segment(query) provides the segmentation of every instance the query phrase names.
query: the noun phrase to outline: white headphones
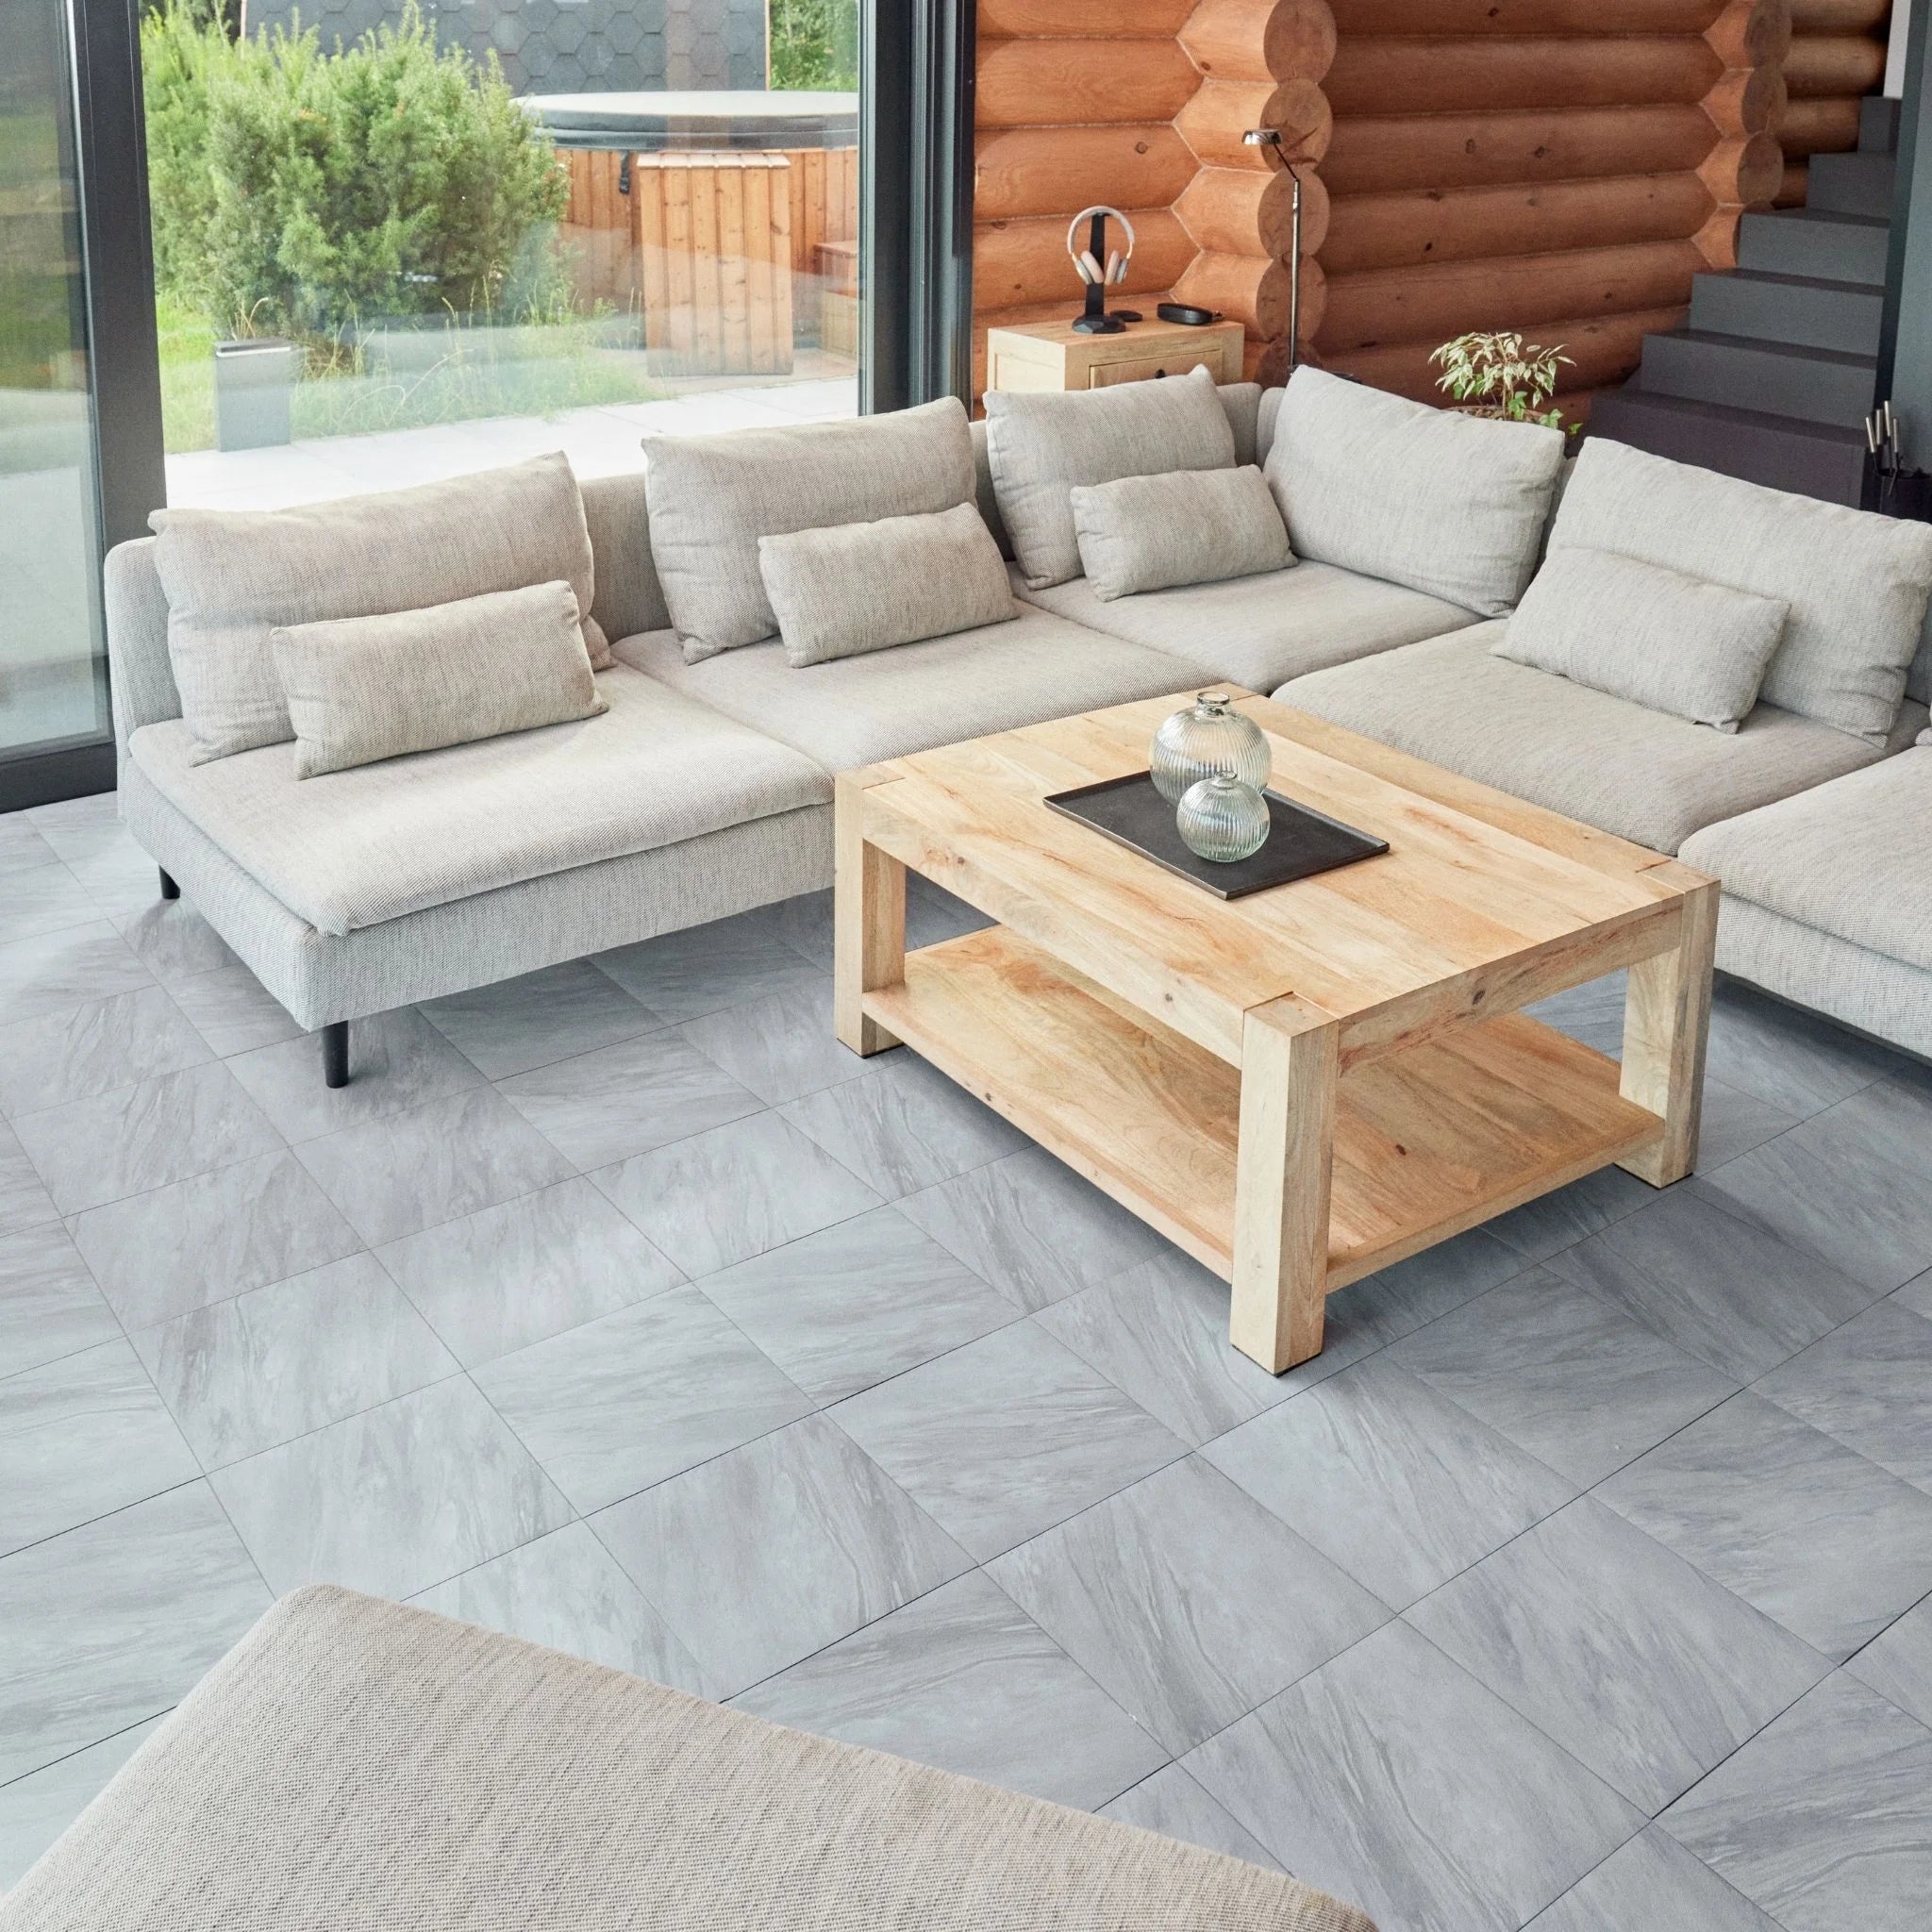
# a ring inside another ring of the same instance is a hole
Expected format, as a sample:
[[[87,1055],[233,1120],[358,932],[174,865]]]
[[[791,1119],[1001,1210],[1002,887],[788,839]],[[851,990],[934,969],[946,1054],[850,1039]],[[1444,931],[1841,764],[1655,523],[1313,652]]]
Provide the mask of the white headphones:
[[[1067,250],[1083,283],[1105,286],[1123,284],[1136,242],[1135,231],[1127,216],[1122,210],[1108,205],[1093,205],[1079,211],[1070,222],[1066,241]],[[1126,252],[1110,251],[1103,267],[1090,246],[1081,246],[1079,233],[1082,225],[1096,216],[1115,220],[1122,225],[1126,239]]]

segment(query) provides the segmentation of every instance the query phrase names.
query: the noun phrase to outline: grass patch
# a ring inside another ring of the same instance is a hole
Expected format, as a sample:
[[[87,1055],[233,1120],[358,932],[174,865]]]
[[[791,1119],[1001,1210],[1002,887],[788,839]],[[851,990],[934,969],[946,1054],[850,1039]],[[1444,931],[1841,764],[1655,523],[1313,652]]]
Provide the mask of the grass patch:
[[[641,351],[609,346],[612,330],[608,319],[573,319],[487,328],[455,323],[420,329],[373,333],[352,358],[333,368],[317,368],[315,357],[291,397],[291,435],[297,440],[322,439],[504,416],[549,416],[573,408],[658,400],[667,392],[646,377]],[[214,447],[213,329],[201,318],[163,299],[158,304],[165,449],[174,454]]]

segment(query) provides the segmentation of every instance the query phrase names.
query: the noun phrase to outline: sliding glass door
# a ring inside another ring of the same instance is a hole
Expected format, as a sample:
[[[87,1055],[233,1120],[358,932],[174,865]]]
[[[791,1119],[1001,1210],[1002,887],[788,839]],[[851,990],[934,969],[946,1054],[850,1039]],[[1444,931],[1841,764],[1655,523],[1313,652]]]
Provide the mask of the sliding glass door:
[[[99,588],[100,525],[72,57],[63,9],[51,0],[0,0],[0,806],[32,802],[45,788],[28,786],[55,758],[100,744],[108,726]]]
[[[425,480],[561,447],[583,475],[641,466],[642,437],[843,415],[857,410],[862,323],[858,254],[858,0],[153,0],[141,27],[169,502],[261,508]]]

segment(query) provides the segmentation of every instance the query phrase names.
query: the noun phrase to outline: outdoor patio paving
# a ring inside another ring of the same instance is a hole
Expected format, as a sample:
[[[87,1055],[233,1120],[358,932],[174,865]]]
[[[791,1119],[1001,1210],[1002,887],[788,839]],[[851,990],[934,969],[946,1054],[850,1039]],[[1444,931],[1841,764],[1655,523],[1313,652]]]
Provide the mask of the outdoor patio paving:
[[[685,393],[654,402],[585,408],[551,415],[483,418],[425,427],[298,441],[253,450],[202,451],[172,455],[165,459],[170,507],[266,509],[427,482],[562,449],[580,478],[642,468],[641,440],[647,433],[707,434],[740,428],[849,417],[857,413],[857,379],[840,358],[812,355],[830,373],[759,384],[688,388]]]
[[[1389,1932],[1902,1932],[1925,1925],[1932,1854],[1932,1072],[1729,984],[1717,997],[1703,1173],[1661,1196],[1613,1170],[1341,1292],[1322,1357],[1276,1381],[1226,1347],[1225,1289],[904,1050],[862,1063],[829,1038],[829,908],[823,893],[357,1025],[354,1083],[329,1093],[317,1053],[186,902],[158,902],[153,869],[98,798],[0,819],[0,1886],[21,1872],[275,1593],[314,1577],[426,1604],[759,1711],[1282,1865],[1366,1906]],[[1562,998],[1550,1017],[1613,1048],[1622,994],[1613,980]],[[973,916],[923,885],[911,894],[915,943],[963,929]]]

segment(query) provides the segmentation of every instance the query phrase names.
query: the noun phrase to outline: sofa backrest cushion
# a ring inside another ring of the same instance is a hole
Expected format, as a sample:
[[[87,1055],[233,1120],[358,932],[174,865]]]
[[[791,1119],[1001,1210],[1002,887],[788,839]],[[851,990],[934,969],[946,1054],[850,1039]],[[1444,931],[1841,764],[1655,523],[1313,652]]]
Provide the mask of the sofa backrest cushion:
[[[1790,607],[1783,601],[1719,585],[1614,552],[1568,545],[1556,551],[1539,571],[1491,653],[1672,715],[1733,734],[1755,706],[1766,668],[1780,640]]]
[[[558,581],[513,591],[488,592],[423,609],[278,627],[270,641],[295,732],[294,776],[306,779],[390,758],[599,715],[606,709],[583,641],[575,593]]]
[[[1236,438],[1208,371],[1198,368],[1182,376],[1129,383],[1093,391],[986,392],[990,458],[999,505],[1026,584],[1035,590],[1068,581],[1082,571],[1070,491],[1124,477],[1189,470],[1234,468],[1237,455]]]
[[[963,405],[950,397],[913,408],[849,421],[748,429],[714,436],[654,437],[645,440],[651,548],[671,616],[691,662],[770,638],[779,629],[758,567],[759,538],[889,517],[941,511],[974,499],[974,472],[969,423]]]
[[[169,654],[184,716],[202,761],[288,740],[294,734],[268,641],[275,627],[419,609],[473,595],[559,580],[569,583],[583,612],[594,607],[594,565],[580,496],[568,461],[559,452],[519,464],[399,491],[264,512],[179,508],[156,511],[154,561],[169,604]],[[608,643],[592,619],[582,625],[592,662],[608,663]]]
[[[1759,691],[1763,701],[1881,744],[1894,722],[1932,592],[1932,527],[1798,496],[1654,456],[1607,440],[1590,439],[1580,454],[1550,539],[1551,551],[1578,545],[1613,551],[1790,604],[1783,637]]]
[[[581,479],[580,490],[594,558],[595,596],[591,614],[609,641],[671,627],[671,617],[652,555],[647,491],[642,467],[605,477]]]
[[[1279,408],[1266,470],[1297,555],[1397,583],[1490,617],[1507,615],[1529,583],[1564,454],[1564,435],[1542,425],[1481,419],[1428,407],[1305,366],[1293,373]]]
[[[975,504],[959,504],[945,511],[877,520],[765,537],[759,542],[760,569],[768,596],[777,615],[787,662],[796,669],[1009,621],[1020,614],[1002,558]]]

